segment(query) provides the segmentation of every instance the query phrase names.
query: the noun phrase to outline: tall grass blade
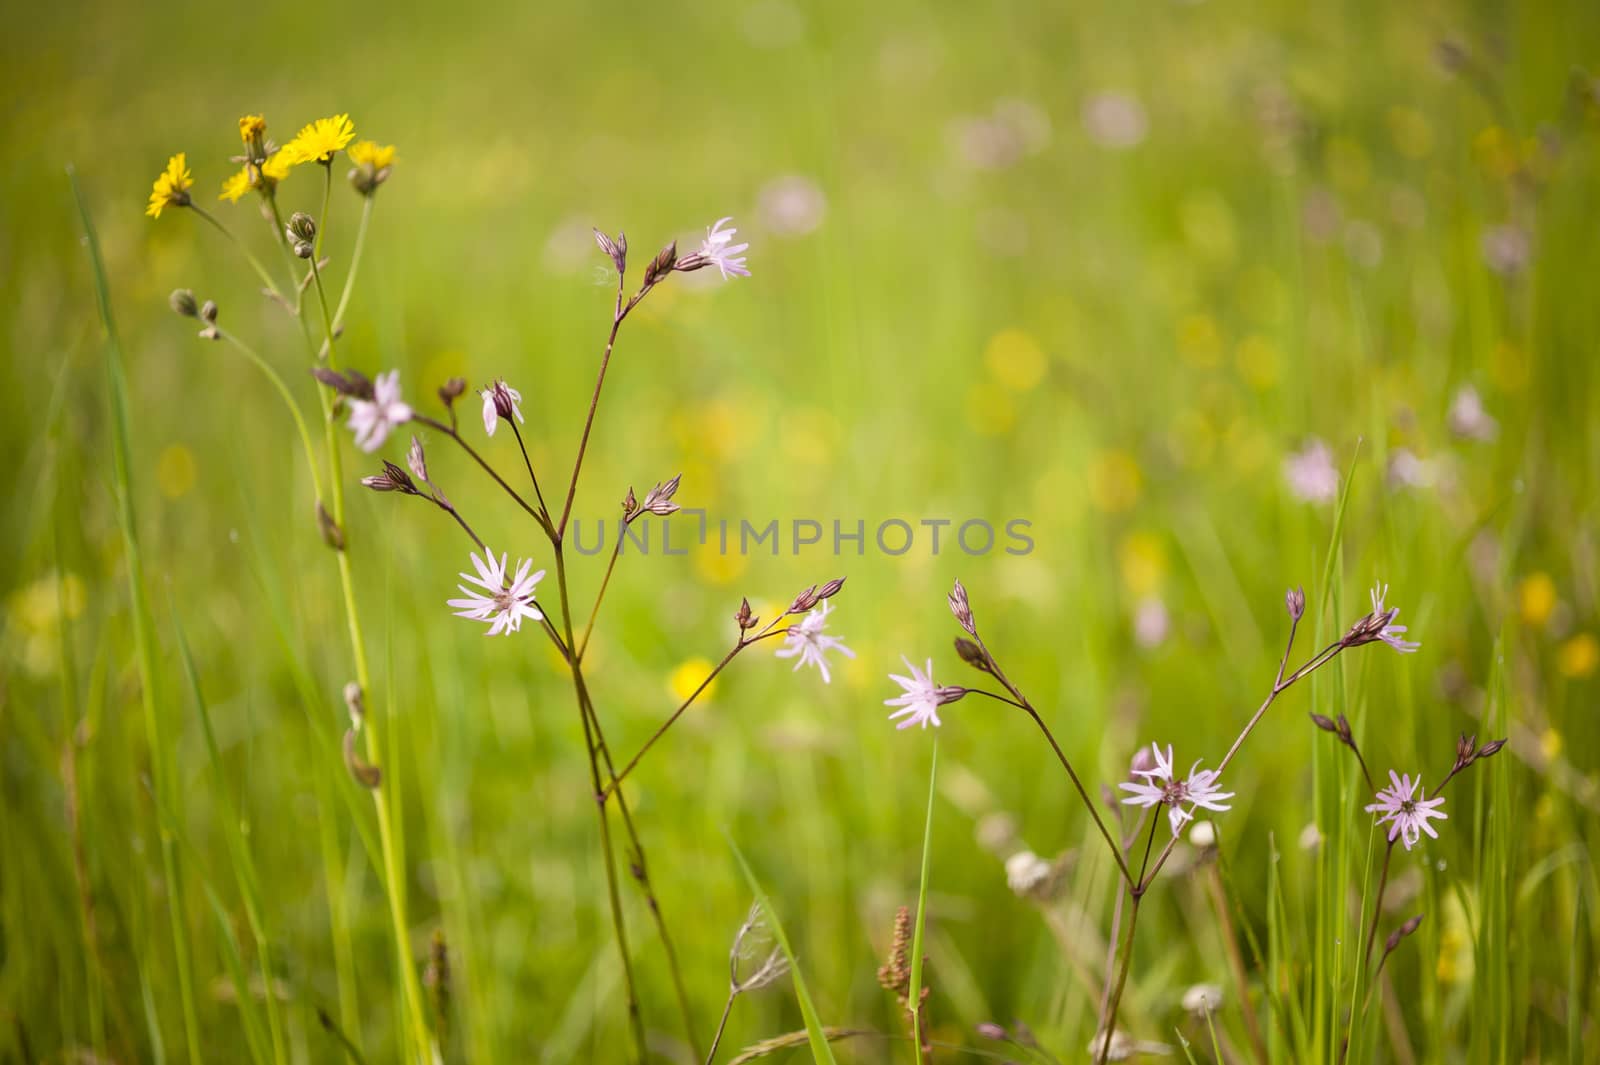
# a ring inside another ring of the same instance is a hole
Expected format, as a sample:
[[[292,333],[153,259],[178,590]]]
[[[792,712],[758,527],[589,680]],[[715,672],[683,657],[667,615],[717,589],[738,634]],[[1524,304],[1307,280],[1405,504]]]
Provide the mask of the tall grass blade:
[[[788,961],[798,1004],[803,1018],[813,1061],[817,1065],[837,1065],[832,1053],[827,1032],[816,1010],[799,965],[780,919],[748,862],[731,835],[727,835],[728,843],[744,875],[750,889],[766,916],[773,934]]]

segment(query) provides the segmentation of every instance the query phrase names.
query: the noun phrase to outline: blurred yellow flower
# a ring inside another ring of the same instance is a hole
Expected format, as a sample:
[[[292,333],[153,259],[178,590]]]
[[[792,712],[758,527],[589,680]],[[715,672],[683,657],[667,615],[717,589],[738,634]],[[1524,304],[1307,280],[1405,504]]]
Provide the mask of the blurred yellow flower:
[[[153,184],[146,213],[150,218],[158,218],[166,206],[186,207],[191,201],[187,190],[193,185],[191,172],[187,166],[185,153],[179,153],[170,157],[166,168],[157,178]]]
[[[1265,391],[1277,383],[1279,376],[1279,354],[1272,342],[1259,334],[1252,334],[1240,342],[1235,351],[1235,361],[1241,376],[1250,387],[1257,391]]]
[[[1177,340],[1179,353],[1188,364],[1201,368],[1210,368],[1216,366],[1220,358],[1222,344],[1219,330],[1215,321],[1211,316],[1203,313],[1193,313],[1183,317],[1178,324]]]
[[[381,170],[392,166],[395,160],[396,149],[393,145],[381,146],[370,140],[360,140],[349,146],[348,153],[351,160],[359,166],[370,166],[375,170]]]
[[[331,117],[320,119],[303,127],[297,135],[281,150],[290,165],[297,165],[307,162],[330,163],[334,155],[346,148],[354,137],[354,128],[348,114],[339,114]]]
[[[1558,601],[1558,593],[1554,582],[1548,574],[1541,571],[1529,575],[1518,584],[1517,594],[1520,616],[1525,624],[1536,627],[1542,627],[1553,613]]]
[[[714,526],[707,530],[708,544],[694,552],[694,569],[701,578],[713,584],[727,585],[743,574],[747,568],[747,559],[737,548],[739,531],[731,521],[728,536],[730,547],[726,552],[721,548],[719,530]],[[685,546],[693,546],[697,531],[693,517],[682,522],[673,535],[673,552]]]
[[[192,490],[197,478],[197,466],[193,451],[181,444],[173,444],[164,449],[158,457],[156,468],[156,482],[163,496],[172,500],[180,498]]]
[[[673,695],[680,703],[689,699],[714,668],[713,663],[702,657],[693,657],[686,660],[674,669],[668,679],[668,686]],[[714,696],[718,682],[713,679],[699,698],[708,700]]]
[[[1149,532],[1133,532],[1124,537],[1118,545],[1118,557],[1122,578],[1129,593],[1134,597],[1143,598],[1158,591],[1167,571],[1167,559],[1164,544],[1158,536]]]
[[[1547,761],[1553,760],[1561,754],[1564,746],[1563,737],[1555,728],[1551,727],[1546,729],[1540,738],[1540,750]]]
[[[1017,415],[1015,404],[1009,393],[992,382],[981,381],[973,384],[969,390],[966,399],[967,420],[975,432],[988,436],[1001,436],[1015,426]]]
[[[1140,497],[1142,473],[1136,460],[1126,452],[1119,450],[1106,450],[1093,457],[1088,465],[1088,487],[1091,500],[1098,509],[1110,513],[1122,512],[1132,508]]]
[[[1515,173],[1518,167],[1517,148],[1515,142],[1499,126],[1491,126],[1480,132],[1473,141],[1473,149],[1480,167],[1491,176],[1505,179]]]
[[[239,118],[239,130],[242,143],[246,146],[248,158],[259,159],[264,153],[264,143],[266,128],[266,123],[263,115],[247,115]]]
[[[1557,661],[1560,672],[1567,677],[1582,678],[1590,676],[1600,664],[1600,643],[1593,634],[1585,632],[1577,635],[1563,643],[1559,649]]]
[[[1009,328],[996,333],[988,342],[984,351],[984,360],[990,372],[997,381],[1015,391],[1022,392],[1033,388],[1043,379],[1047,365],[1046,356],[1036,340],[1028,333],[1019,329]]]

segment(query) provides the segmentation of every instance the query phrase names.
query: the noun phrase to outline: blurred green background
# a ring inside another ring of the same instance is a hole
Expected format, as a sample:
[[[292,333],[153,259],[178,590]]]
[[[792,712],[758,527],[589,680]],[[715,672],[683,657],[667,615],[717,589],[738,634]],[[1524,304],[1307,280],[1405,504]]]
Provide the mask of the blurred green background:
[[[1348,712],[1373,766],[1443,776],[1459,731],[1511,736],[1510,750],[1452,783],[1441,840],[1397,856],[1385,930],[1417,911],[1426,921],[1390,962],[1384,1022],[1353,1061],[1582,1061],[1594,1035],[1597,621],[1596,82],[1600,10],[1588,4],[1292,4],[1268,0],[1112,5],[707,2],[678,5],[199,5],[46,5],[0,38],[0,257],[6,510],[0,754],[0,1056],[18,1060],[186,1060],[115,489],[102,332],[65,166],[74,164],[101,232],[128,375],[133,488],[153,617],[202,1042],[210,1061],[245,1057],[229,944],[255,965],[222,819],[234,808],[259,871],[274,967],[292,1061],[338,1060],[316,1010],[339,1016],[371,1062],[399,1059],[399,994],[382,881],[360,840],[373,814],[337,759],[350,657],[336,581],[290,421],[255,369],[166,309],[168,291],[189,286],[285,374],[309,418],[317,410],[299,331],[218,236],[185,211],[143,217],[150,182],[172,152],[187,151],[197,195],[275,270],[280,265],[254,202],[215,203],[242,113],[264,111],[275,138],[339,110],[401,159],[379,198],[340,361],[373,372],[394,367],[419,409],[448,376],[505,377],[522,391],[532,458],[553,485],[569,470],[611,308],[589,226],[629,233],[636,271],[658,245],[733,214],[755,276],[732,284],[675,276],[623,328],[576,506],[579,519],[610,518],[623,491],[684,472],[680,502],[733,518],[1031,520],[1032,554],[884,553],[623,558],[588,663],[613,750],[628,756],[729,644],[740,595],[768,610],[811,582],[848,575],[832,624],[857,653],[827,685],[758,649],[739,660],[630,779],[634,811],[691,990],[703,1048],[723,1001],[728,944],[751,899],[723,835],[737,839],[773,896],[826,1021],[903,1036],[896,1004],[875,983],[895,907],[915,900],[932,732],[897,733],[883,718],[903,652],[964,683],[942,594],[960,576],[994,650],[1089,778],[1114,782],[1151,739],[1213,765],[1269,685],[1284,637],[1283,587],[1305,583],[1322,642],[1360,615],[1377,577],[1423,647],[1407,660],[1366,649],[1283,698],[1228,773],[1238,799],[1219,825],[1251,991],[1278,1060],[1335,1060],[1371,843],[1354,768],[1303,714]],[[450,950],[446,1061],[623,1061],[628,1042],[580,731],[564,670],[535,631],[491,642],[446,611],[466,542],[443,517],[404,499],[357,493],[348,529],[402,837],[411,951],[420,971],[438,932]],[[977,1021],[1023,1019],[1066,1061],[1092,1036],[1113,872],[1049,751],[1025,717],[972,698],[943,715],[927,951],[937,1038],[972,1045]],[[1180,864],[1151,895],[1123,1015],[1128,1034],[1214,1056],[1209,1035],[1179,1004],[1190,984],[1225,984],[1219,1030],[1243,1060],[1248,1045],[1203,866]],[[493,545],[549,563],[540,533],[442,440],[429,441],[434,477]],[[688,1060],[664,962],[637,890],[623,884],[646,1024],[662,1060]],[[1322,585],[1335,507],[1297,498],[1283,463],[1315,438],[1354,481],[1331,586]],[[801,1026],[783,984],[738,1002],[725,1049]],[[1002,860],[1022,845],[1063,863],[1058,895],[1031,901],[1009,891]],[[179,623],[194,652],[226,772],[214,774],[179,657]],[[327,229],[331,276],[343,278],[360,200],[338,181]],[[911,1060],[904,1041],[864,1036],[838,1046],[841,1061]],[[509,478],[520,472],[513,440],[482,440],[469,402],[465,427]],[[279,190],[287,209],[316,209],[319,176],[299,171]],[[573,594],[585,614],[603,567],[577,558]],[[348,482],[377,467],[342,438]],[[1294,1000],[1308,1014],[1309,1041],[1272,1004]],[[1480,396],[1494,429],[1456,405],[1465,388]]]

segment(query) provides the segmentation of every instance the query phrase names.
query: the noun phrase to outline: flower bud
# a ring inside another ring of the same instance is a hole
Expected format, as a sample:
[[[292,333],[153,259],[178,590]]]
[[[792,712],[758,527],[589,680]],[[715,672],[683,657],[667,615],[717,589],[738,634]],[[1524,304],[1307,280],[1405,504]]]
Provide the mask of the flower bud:
[[[594,232],[597,244],[612,260],[619,275],[624,274],[626,269],[627,241],[624,233],[619,233],[615,240],[597,229]]]
[[[670,243],[660,251],[646,268],[643,280],[643,287],[650,287],[666,277],[672,270],[677,260],[676,241]]]
[[[1285,598],[1286,609],[1292,621],[1299,621],[1303,616],[1305,608],[1305,594],[1302,586],[1287,591]]]
[[[1005,1028],[997,1023],[985,1021],[978,1024],[975,1029],[976,1033],[984,1038],[1000,1041],[1008,1041],[1010,1037]]]
[[[344,550],[345,539],[342,529],[319,500],[316,510],[316,514],[319,530],[326,544],[338,552]]]
[[[356,733],[354,729],[348,729],[343,735],[343,751],[345,763],[353,779],[365,789],[374,790],[380,786],[382,777],[380,769],[364,762],[356,751],[355,741]]]
[[[1481,759],[1491,757],[1500,751],[1508,742],[1507,738],[1502,738],[1485,743],[1476,753],[1475,759]]]
[[[438,394],[441,401],[447,408],[466,391],[467,383],[463,377],[451,377],[438,390]]]
[[[364,700],[362,688],[357,681],[349,681],[343,689],[343,697],[354,728],[360,728],[364,716]]]
[[[954,642],[956,652],[964,663],[982,672],[991,672],[991,668],[986,655],[979,645],[962,637],[957,637]]]
[[[1385,948],[1386,954],[1395,951],[1403,939],[1414,933],[1419,926],[1423,918],[1423,914],[1418,914],[1409,919],[1390,934],[1386,941]]]
[[[199,317],[209,324],[215,324],[219,311],[218,305],[212,300],[207,300],[201,307],[199,311]]]
[[[829,580],[822,585],[818,592],[818,596],[819,600],[825,600],[831,598],[841,590],[846,578],[841,577]]]
[[[195,297],[192,291],[187,289],[178,289],[173,291],[169,299],[170,306],[175,313],[181,316],[193,318],[198,316],[199,308]]]
[[[312,257],[317,229],[316,222],[310,215],[303,212],[294,212],[286,226],[287,238],[294,252],[299,258],[306,259]]]

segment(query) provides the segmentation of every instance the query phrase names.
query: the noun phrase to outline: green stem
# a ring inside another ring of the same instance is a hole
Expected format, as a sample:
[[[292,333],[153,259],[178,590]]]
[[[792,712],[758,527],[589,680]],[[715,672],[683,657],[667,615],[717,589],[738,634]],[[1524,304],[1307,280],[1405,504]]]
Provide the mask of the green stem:
[[[381,787],[371,789],[379,830],[379,839],[391,925],[402,981],[403,995],[417,1052],[421,1060],[431,1060],[433,1052],[420,984],[410,951],[401,871],[399,867],[387,794],[392,784],[392,774]],[[376,708],[371,697],[372,688],[348,551],[344,545],[336,549],[342,592],[358,682],[368,705],[361,731],[365,737],[368,764],[380,766],[384,761],[375,723]],[[319,389],[330,466],[332,518],[343,534],[345,529],[345,496],[337,425],[332,416],[331,401],[326,390]],[[321,274],[314,253],[310,261],[326,333],[326,345],[322,357],[333,368],[334,334]]]
[[[597,738],[592,727],[586,683],[576,658],[569,653],[568,662],[579,707],[591,774],[592,793],[599,823],[611,919],[623,970],[628,1018],[640,1065],[648,1059],[648,1052],[629,951],[617,879],[607,811],[602,795]],[[557,538],[554,552],[566,645],[570,649],[573,645],[573,630],[564,552]]]
[[[189,207],[200,217],[211,225],[241,252],[272,295],[282,301],[282,296],[263,264],[239,241],[235,235],[210,213],[192,202]]]
[[[342,329],[345,315],[361,263],[375,198],[374,194],[368,194],[364,199],[363,206],[349,268],[347,272],[341,295],[333,317],[335,331]]]
[[[255,351],[232,334],[218,327],[218,334],[236,348],[269,379],[284,401],[296,425],[312,480],[315,499],[320,505],[323,501],[323,491],[310,432],[296,401],[280,374]]]

